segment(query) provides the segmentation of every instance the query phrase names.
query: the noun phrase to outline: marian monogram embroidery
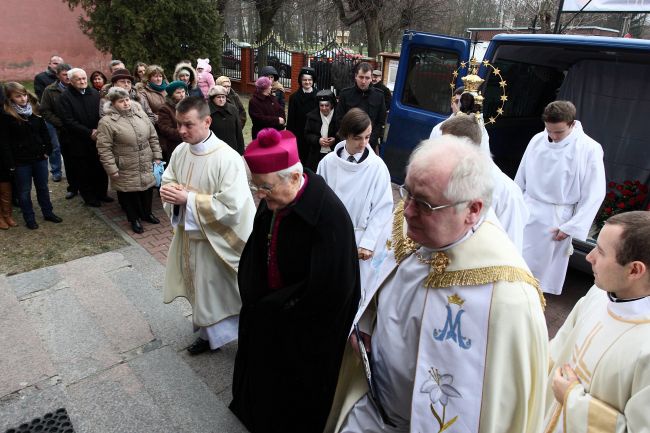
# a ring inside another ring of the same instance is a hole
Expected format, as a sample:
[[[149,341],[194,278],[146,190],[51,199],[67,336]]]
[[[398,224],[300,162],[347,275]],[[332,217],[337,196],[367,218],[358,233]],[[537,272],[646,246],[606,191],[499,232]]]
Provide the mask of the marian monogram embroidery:
[[[461,349],[470,349],[472,340],[462,335],[461,319],[465,311],[462,307],[465,301],[456,294],[447,297],[449,302],[446,306],[447,315],[445,323],[442,329],[438,329],[434,328],[433,333],[433,339],[441,342],[450,339],[457,343]],[[452,309],[452,305],[456,305],[458,307],[455,317]]]

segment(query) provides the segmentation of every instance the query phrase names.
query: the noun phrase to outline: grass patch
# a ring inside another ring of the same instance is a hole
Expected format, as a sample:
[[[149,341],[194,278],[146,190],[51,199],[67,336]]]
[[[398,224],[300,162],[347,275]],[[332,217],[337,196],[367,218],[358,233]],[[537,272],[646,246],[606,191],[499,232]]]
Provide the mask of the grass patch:
[[[0,231],[0,274],[12,275],[73,260],[87,256],[114,250],[128,245],[121,237],[89,208],[85,206],[79,196],[69,200],[65,200],[67,184],[65,180],[55,183],[50,181],[49,186],[55,214],[62,218],[63,222],[59,224],[44,221],[33,190],[32,197],[37,222],[40,227],[36,230],[30,230],[26,228],[19,208],[13,208],[14,219],[19,223],[18,227]]]

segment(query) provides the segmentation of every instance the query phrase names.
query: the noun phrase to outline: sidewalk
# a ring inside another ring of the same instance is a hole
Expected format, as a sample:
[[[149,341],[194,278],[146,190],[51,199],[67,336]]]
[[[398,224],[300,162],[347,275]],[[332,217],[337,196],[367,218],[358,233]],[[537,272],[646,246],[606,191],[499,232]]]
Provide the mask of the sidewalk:
[[[190,319],[191,310],[187,302],[179,299],[168,305],[162,303],[163,266],[142,248],[134,245],[115,251],[9,277],[0,276],[0,372],[0,433],[62,408],[66,408],[76,432],[93,433],[126,432],[246,432],[227,407],[232,395],[230,389],[236,344],[231,344],[216,352],[190,358],[184,349],[194,340]],[[146,243],[155,249],[150,240],[163,241],[163,233],[151,233]]]

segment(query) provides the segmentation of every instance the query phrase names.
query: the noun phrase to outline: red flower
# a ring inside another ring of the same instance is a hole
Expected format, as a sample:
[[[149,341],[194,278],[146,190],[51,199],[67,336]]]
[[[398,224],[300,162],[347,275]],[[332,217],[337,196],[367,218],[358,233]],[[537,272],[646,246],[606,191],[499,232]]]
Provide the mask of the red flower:
[[[628,203],[630,206],[634,206],[637,202],[637,198],[635,197],[631,197],[628,202]]]
[[[624,185],[628,186],[632,186],[633,184],[633,182],[629,180],[625,180],[627,181],[624,181]]]
[[[609,188],[613,188],[616,187],[616,183],[614,181],[610,181],[608,185]]]
[[[616,189],[619,191],[623,191],[624,187],[622,184],[620,184],[616,186]]]
[[[607,215],[611,215],[611,214],[613,210],[612,207],[606,207],[605,209],[604,207],[604,211]]]
[[[634,185],[638,186],[642,185],[641,184],[639,180],[635,180],[637,181],[634,181]]]
[[[616,206],[620,209],[624,209],[625,207],[625,203],[623,202],[619,202]]]
[[[648,186],[646,185],[639,185],[639,189],[642,193],[647,194],[648,192]]]
[[[606,195],[606,199],[609,200],[614,200],[616,196],[614,192],[608,192]]]
[[[626,197],[632,196],[633,194],[633,192],[627,189],[625,189],[622,191],[622,195]]]

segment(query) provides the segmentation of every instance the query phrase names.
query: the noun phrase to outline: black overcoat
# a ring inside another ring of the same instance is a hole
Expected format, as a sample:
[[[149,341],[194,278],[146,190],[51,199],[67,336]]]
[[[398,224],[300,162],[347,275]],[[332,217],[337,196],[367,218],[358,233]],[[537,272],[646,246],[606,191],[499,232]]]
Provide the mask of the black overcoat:
[[[230,408],[252,433],[283,432],[322,433],[332,402],[343,352],[360,297],[360,286],[357,251],[352,223],[343,204],[320,176],[306,169],[308,183],[303,194],[280,223],[277,250],[278,265],[285,287],[272,291],[267,286],[267,245],[272,213],[262,199],[255,218],[254,227],[241,257],[238,276],[242,305],[239,326],[239,340],[233,379],[233,399]]]
[[[211,101],[209,102],[212,121],[210,128],[218,138],[224,141],[241,155],[243,155],[245,146],[239,114],[235,105],[227,102],[223,107],[219,107]]]
[[[305,165],[307,167],[315,171],[320,161],[326,154],[319,151],[321,147],[319,141],[321,137],[322,119],[320,113],[320,109],[317,108],[307,114],[304,131],[304,135],[306,143],[309,147],[309,157]],[[333,115],[328,128],[328,137],[336,138],[338,127],[335,116]],[[337,143],[335,139],[333,143],[330,147],[330,150],[333,150]]]
[[[340,92],[339,99],[334,115],[339,126],[343,117],[352,108],[358,108],[363,110],[369,115],[372,125],[372,131],[370,139],[370,143],[373,147],[377,146],[385,124],[386,110],[384,99],[384,94],[381,90],[371,87],[364,91],[355,85],[345,89]],[[346,137],[338,137],[342,140]]]
[[[305,93],[302,88],[292,94],[289,100],[289,105],[287,119],[287,130],[291,131],[296,136],[300,160],[304,163],[308,161],[309,157],[310,149],[307,145],[304,136],[305,123],[307,114],[311,111],[318,108],[318,102],[316,98],[316,89],[309,93]]]

